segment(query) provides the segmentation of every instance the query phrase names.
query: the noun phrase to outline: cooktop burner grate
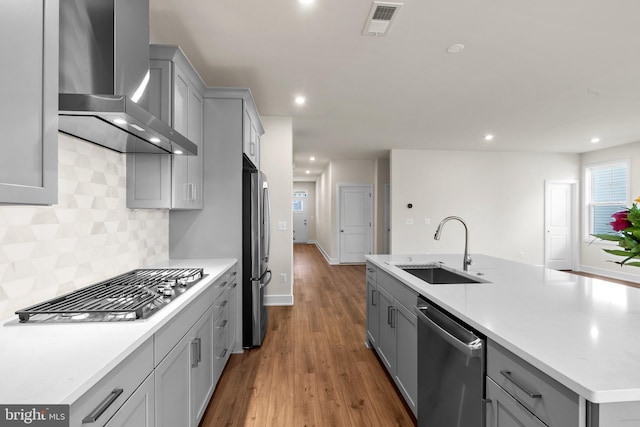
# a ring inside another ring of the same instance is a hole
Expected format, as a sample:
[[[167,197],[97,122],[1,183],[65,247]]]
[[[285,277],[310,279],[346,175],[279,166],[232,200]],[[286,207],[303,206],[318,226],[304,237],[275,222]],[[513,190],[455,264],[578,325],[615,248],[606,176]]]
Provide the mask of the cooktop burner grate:
[[[92,285],[26,308],[16,312],[21,322],[27,322],[35,315],[53,315],[41,320],[58,321],[100,321],[133,320],[149,316],[184,292],[187,288],[203,277],[203,268],[194,269],[137,269]]]

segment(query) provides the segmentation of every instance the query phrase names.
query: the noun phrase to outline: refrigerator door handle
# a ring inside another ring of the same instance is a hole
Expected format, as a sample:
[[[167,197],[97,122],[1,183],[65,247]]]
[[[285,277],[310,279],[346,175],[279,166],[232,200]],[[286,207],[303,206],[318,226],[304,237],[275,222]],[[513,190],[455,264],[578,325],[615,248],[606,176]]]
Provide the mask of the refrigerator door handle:
[[[263,188],[263,223],[265,240],[264,257],[264,261],[267,262],[269,261],[270,251],[271,235],[270,231],[271,213],[269,194],[268,188],[265,183],[265,185]]]
[[[272,278],[272,274],[271,270],[266,270],[261,276],[259,280],[260,282],[260,288],[263,288],[267,286],[270,282]]]

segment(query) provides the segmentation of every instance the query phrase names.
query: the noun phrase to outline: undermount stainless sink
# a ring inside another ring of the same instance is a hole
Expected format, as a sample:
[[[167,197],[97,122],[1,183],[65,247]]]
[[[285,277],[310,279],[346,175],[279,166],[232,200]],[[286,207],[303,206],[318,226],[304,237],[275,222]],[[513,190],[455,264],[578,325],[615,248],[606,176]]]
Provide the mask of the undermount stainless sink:
[[[425,266],[407,265],[396,265],[397,267],[430,284],[436,285],[443,284],[455,284],[478,283],[487,283],[487,281],[482,279],[473,277],[469,274],[461,274],[450,270],[440,265],[429,265]]]

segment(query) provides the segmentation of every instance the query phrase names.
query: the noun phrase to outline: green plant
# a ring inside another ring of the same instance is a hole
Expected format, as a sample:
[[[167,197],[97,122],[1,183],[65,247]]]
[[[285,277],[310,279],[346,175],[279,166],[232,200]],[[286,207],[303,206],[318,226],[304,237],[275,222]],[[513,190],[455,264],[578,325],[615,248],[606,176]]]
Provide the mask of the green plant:
[[[637,206],[640,201],[640,197],[634,201],[631,208],[617,212],[612,215],[613,221],[610,223],[616,234],[593,234],[592,236],[602,240],[617,242],[620,249],[604,249],[605,252],[616,256],[624,257],[623,261],[612,261],[622,266],[624,265],[640,267],[640,261],[631,261],[635,259],[640,259],[640,207]]]

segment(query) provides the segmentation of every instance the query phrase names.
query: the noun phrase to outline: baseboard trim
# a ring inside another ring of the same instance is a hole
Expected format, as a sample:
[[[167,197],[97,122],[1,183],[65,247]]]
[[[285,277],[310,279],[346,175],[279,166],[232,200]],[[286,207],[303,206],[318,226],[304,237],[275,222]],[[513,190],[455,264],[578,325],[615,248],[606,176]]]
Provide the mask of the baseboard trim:
[[[290,306],[294,305],[294,299],[293,295],[264,295],[264,302],[265,306]]]
[[[315,242],[316,247],[318,248],[321,253],[325,258],[330,265],[338,265],[340,261],[336,258],[331,258],[323,248],[318,242]]]
[[[580,265],[580,271],[584,272],[612,278],[636,283],[640,283],[640,277],[638,274],[626,273],[622,271],[616,271],[588,266]],[[637,268],[640,274],[640,268],[632,267],[633,268]]]

